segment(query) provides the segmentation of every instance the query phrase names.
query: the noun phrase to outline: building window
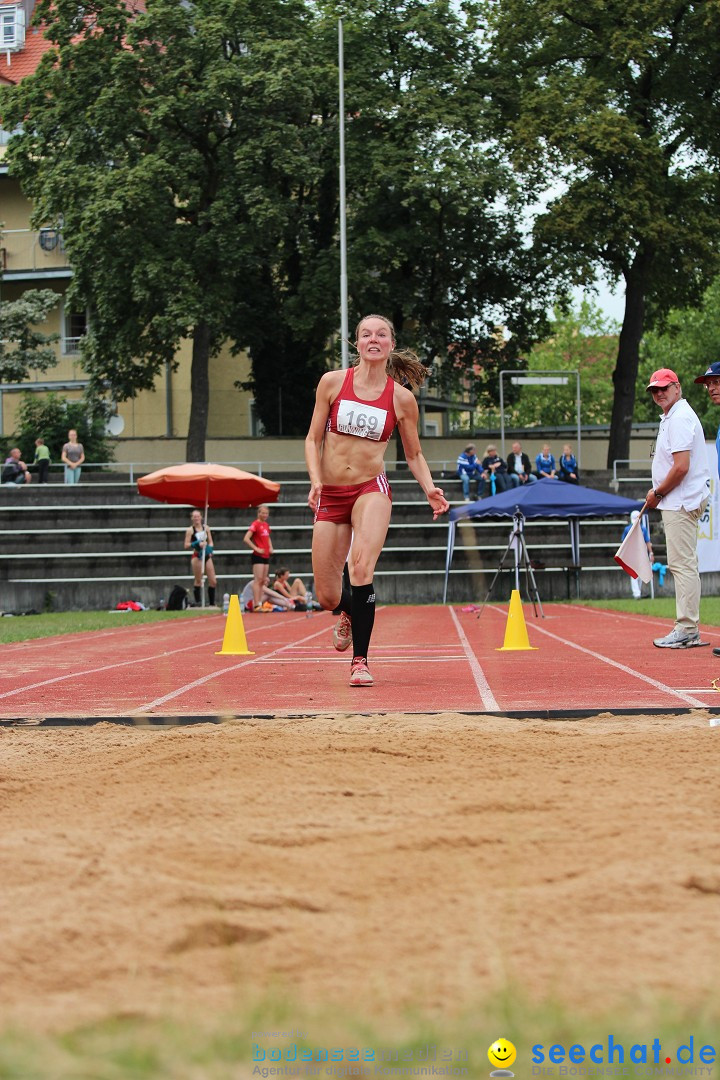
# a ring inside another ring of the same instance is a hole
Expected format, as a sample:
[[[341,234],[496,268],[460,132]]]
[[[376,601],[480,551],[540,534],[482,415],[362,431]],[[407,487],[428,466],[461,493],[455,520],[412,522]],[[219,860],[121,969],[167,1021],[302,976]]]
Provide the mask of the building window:
[[[251,399],[249,403],[250,421],[250,433],[252,437],[262,437],[265,433],[265,429],[260,418],[257,415],[255,399]]]
[[[80,342],[87,330],[87,316],[86,312],[78,313],[69,312],[65,311],[63,319],[62,350],[64,355],[77,355],[80,351]]]
[[[24,44],[25,38],[25,14],[23,9],[19,7],[9,7],[0,11],[0,48],[5,49],[21,48]]]

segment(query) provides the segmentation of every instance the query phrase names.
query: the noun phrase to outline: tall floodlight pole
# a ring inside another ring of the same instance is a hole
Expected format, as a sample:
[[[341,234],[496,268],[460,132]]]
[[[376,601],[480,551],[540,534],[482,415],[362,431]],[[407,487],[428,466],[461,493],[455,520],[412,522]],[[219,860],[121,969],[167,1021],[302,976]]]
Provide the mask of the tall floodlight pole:
[[[345,117],[344,94],[344,56],[342,19],[338,19],[339,103],[339,205],[340,227],[340,294],[341,316],[341,362],[343,370],[349,367],[348,342],[347,256],[345,183],[345,146],[344,129]]]

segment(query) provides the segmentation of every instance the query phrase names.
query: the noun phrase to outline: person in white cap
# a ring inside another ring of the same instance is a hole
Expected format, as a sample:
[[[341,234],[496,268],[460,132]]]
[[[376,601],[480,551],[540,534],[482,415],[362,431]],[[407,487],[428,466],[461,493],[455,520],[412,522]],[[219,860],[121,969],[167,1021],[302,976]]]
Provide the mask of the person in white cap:
[[[648,529],[645,523],[641,522],[639,527],[641,531],[646,544],[651,564],[653,560],[653,550]],[[640,578],[634,578],[630,576],[631,591],[634,598],[641,599],[642,582]],[[640,518],[640,512],[634,509],[630,516],[630,523],[624,529],[622,534],[621,541],[625,539],[634,523]]]
[[[653,372],[647,388],[662,411],[652,466],[652,487],[645,496],[648,509],[660,508],[665,531],[668,568],[673,575],[676,597],[676,617],[674,629],[667,636],[653,640],[656,647],[680,649],[700,645],[699,625],[701,588],[697,554],[697,524],[705,511],[709,494],[709,478],[703,428],[697,416],[683,396],[678,377],[671,369],[664,368]]]
[[[704,384],[708,392],[709,397],[714,405],[720,405],[720,362],[717,361],[710,364],[704,374],[698,377],[694,381],[695,383]],[[720,475],[720,428],[719,426],[716,438],[716,447],[718,459],[718,471]],[[713,650],[713,655],[720,656],[720,648],[716,647]]]

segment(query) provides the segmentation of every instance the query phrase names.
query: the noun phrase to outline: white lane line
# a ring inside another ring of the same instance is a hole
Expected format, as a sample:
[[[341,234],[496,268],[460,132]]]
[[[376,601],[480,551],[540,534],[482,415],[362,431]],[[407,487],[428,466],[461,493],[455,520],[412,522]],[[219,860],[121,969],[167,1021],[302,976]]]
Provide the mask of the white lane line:
[[[646,683],[663,692],[680,699],[691,705],[702,708],[706,708],[706,703],[695,698],[689,694],[675,689],[657,680],[643,674],[602,654],[559,636],[535,624],[533,629],[537,632],[545,635],[560,643],[571,647],[622,671]],[[502,608],[495,607],[491,609],[505,616],[506,612]]]
[[[489,710],[499,712],[500,708],[493,694],[480,664],[471,647],[453,607],[447,606],[454,623],[467,660],[469,664],[484,707]]]
[[[80,679],[93,674],[136,664],[149,662],[160,659],[164,659],[178,654],[222,642],[224,634],[219,637],[194,643],[188,646],[163,651],[162,653],[114,663],[79,671],[75,671],[0,693],[0,699],[17,695],[44,686],[76,678]],[[144,625],[165,626],[168,624],[145,624]],[[184,629],[192,629],[187,623]],[[255,631],[260,630],[260,627],[254,627]],[[254,631],[247,631],[248,636]],[[145,627],[137,627],[136,629],[142,629]],[[72,635],[66,635],[69,639]]]
[[[16,695],[40,687],[71,679],[77,679],[100,672],[165,658],[176,654],[214,644],[222,641],[222,637],[217,637],[207,641],[196,642],[189,646],[164,652],[153,656],[146,656],[131,660],[118,662],[80,671],[76,671],[24,686],[13,690],[0,693],[0,699]]]
[[[388,663],[447,663],[466,659],[465,654],[461,653],[454,656],[441,656],[437,657],[400,655],[378,657],[373,654],[371,660],[373,665]],[[317,657],[308,655],[273,658],[272,663],[298,664],[319,663],[342,663],[347,665],[349,661],[348,656],[343,657],[328,657],[326,648],[324,657]],[[259,663],[270,662],[269,658],[274,654],[268,654],[254,662]]]
[[[149,622],[132,625],[132,612],[128,613],[118,612],[118,626],[94,630],[86,630],[65,634],[55,634],[13,642],[3,642],[2,637],[2,626],[7,616],[0,621],[0,644],[5,655],[6,650],[21,649],[25,651],[32,649],[42,650],[52,644],[57,644],[71,640],[79,645],[85,645],[90,641],[94,643],[111,637],[124,636],[128,637],[133,630],[136,634],[142,634],[145,630],[151,633],[161,627],[172,626],[173,631],[181,631],[192,628],[192,623],[175,620]],[[211,620],[219,620],[223,615],[218,611],[215,615],[202,616],[202,624],[205,628]],[[16,616],[16,621],[22,617]]]
[[[146,712],[209,682],[217,678],[225,676],[244,667],[256,664],[275,656],[315,638],[323,634],[327,634],[328,628],[326,624],[319,630],[297,641],[290,642],[273,651],[251,659],[245,660],[209,674],[184,685],[165,695],[141,706],[131,711],[128,715],[133,715]]]

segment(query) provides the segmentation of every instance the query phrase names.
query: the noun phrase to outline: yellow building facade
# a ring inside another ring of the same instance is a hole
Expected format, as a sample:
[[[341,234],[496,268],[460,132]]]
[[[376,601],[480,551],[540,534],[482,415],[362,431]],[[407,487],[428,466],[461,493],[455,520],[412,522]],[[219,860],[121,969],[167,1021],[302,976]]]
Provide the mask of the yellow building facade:
[[[0,301],[18,300],[27,289],[50,289],[58,294],[58,303],[39,330],[44,333],[60,335],[54,346],[58,363],[44,372],[31,372],[27,380],[20,384],[0,383],[0,435],[10,435],[15,431],[17,409],[24,391],[42,394],[54,392],[70,399],[80,398],[87,383],[81,360],[80,343],[86,324],[85,312],[72,311],[65,298],[72,275],[72,268],[65,252],[63,234],[55,229],[32,229],[30,223],[32,206],[0,157]],[[190,372],[192,344],[189,340],[182,342],[176,355],[177,369],[160,374],[153,391],[141,391],[135,399],[118,403],[117,412],[122,421],[122,432],[118,437],[118,444],[125,438],[186,437],[190,408]],[[260,433],[254,415],[252,395],[236,388],[234,382],[250,378],[250,362],[245,353],[233,357],[228,347],[210,361],[210,389],[208,438],[247,438]]]

